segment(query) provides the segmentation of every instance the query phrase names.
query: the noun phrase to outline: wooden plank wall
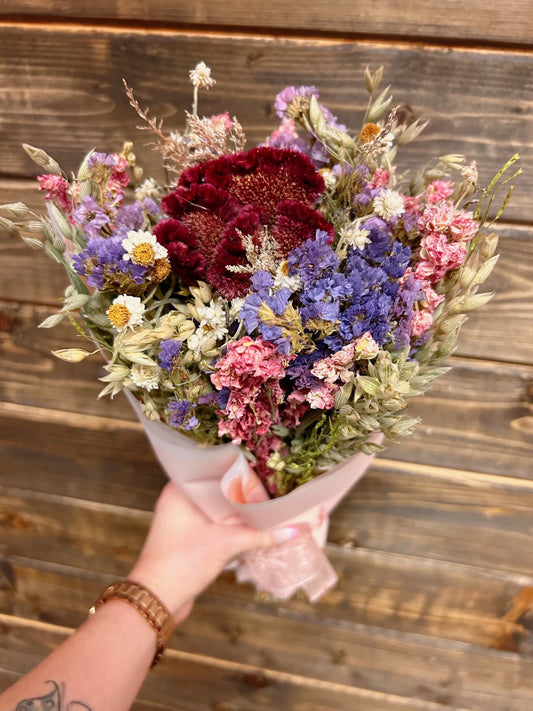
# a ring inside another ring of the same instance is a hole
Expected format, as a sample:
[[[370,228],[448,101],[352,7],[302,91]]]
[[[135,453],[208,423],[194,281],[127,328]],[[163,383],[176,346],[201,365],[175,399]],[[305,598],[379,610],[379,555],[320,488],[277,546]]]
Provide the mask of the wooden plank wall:
[[[186,71],[203,58],[212,68],[218,87],[202,98],[203,113],[230,111],[238,115],[253,142],[275,126],[271,99],[285,84],[318,84],[325,102],[349,124],[357,126],[365,99],[361,79],[362,68],[383,66],[396,98],[432,121],[421,140],[406,152],[405,168],[428,156],[459,151],[478,159],[483,181],[519,149],[525,170],[500,230],[502,259],[490,285],[498,292],[491,305],[468,322],[450,373],[412,408],[424,418],[415,436],[376,461],[367,477],[333,516],[327,550],[340,576],[340,585],[314,607],[301,598],[278,605],[224,575],[200,598],[195,612],[174,636],[171,650],[146,683],[134,708],[189,711],[312,711],[476,709],[480,711],[529,711],[533,706],[533,543],[533,365],[533,238],[531,234],[533,181],[533,17],[528,0],[499,3],[410,0],[270,2],[259,0],[150,0],[0,0],[0,200],[40,203],[33,184],[34,167],[18,147],[23,140],[43,147],[72,170],[87,148],[111,149],[133,137],[149,173],[155,164],[135,132],[136,121],[120,85],[124,76],[154,113],[177,127],[191,98]],[[147,529],[150,509],[165,479],[124,400],[97,401],[99,362],[70,366],[53,359],[49,350],[76,342],[69,329],[37,330],[36,324],[53,309],[65,283],[55,266],[4,234],[0,239],[0,689],[15,680],[71,631],[104,584],[128,571]]]

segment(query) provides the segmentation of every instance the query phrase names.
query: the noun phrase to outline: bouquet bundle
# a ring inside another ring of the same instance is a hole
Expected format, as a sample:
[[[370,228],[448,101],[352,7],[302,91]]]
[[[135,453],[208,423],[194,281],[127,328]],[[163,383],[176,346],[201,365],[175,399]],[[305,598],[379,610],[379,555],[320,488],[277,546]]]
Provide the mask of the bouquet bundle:
[[[214,85],[210,69],[202,62],[190,74],[195,97],[183,131],[169,133],[140,106],[129,86],[126,93],[163,159],[167,184],[143,176],[130,142],[118,153],[89,152],[76,175],[69,178],[45,151],[26,145],[26,151],[46,172],[37,179],[46,193],[47,215],[41,218],[20,203],[5,206],[1,225],[61,263],[70,278],[62,309],[40,325],[49,328],[68,318],[106,357],[103,395],[128,390],[164,466],[214,518],[232,517],[236,511],[256,525],[276,525],[291,518],[306,520],[322,544],[328,512],[366,468],[369,457],[381,449],[381,438],[394,441],[411,432],[417,420],[404,413],[409,399],[424,392],[445,369],[440,365],[454,350],[466,313],[486,303],[493,294],[477,292],[496,264],[497,237],[485,229],[490,209],[498,218],[511,195],[509,189],[499,210],[491,210],[497,189],[509,182],[507,172],[517,159],[515,155],[484,190],[478,186],[476,165],[455,154],[435,159],[408,177],[395,167],[397,149],[416,138],[426,123],[407,120],[403,107],[392,107],[388,89],[380,90],[382,71],[364,73],[369,100],[360,130],[351,133],[321,102],[315,86],[287,87],[274,100],[281,125],[260,145],[247,150],[241,124],[227,113],[199,118],[197,93]],[[285,556],[276,585],[261,585],[282,597],[292,593],[299,583],[283,584],[299,560],[309,563],[299,578],[311,579],[322,565],[321,582],[314,581],[307,594],[316,599],[335,578],[309,550]],[[253,559],[241,566],[242,577],[260,578],[266,560]],[[75,363],[92,354],[81,347],[54,351],[58,357]],[[238,461],[239,475],[226,476]]]

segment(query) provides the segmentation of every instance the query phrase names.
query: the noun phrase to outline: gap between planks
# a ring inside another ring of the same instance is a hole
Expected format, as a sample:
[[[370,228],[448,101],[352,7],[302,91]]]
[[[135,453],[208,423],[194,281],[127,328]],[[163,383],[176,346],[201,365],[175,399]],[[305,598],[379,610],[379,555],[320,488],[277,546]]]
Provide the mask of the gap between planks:
[[[0,401],[0,415],[40,423],[50,423],[82,429],[92,429],[98,431],[133,431],[141,433],[144,429],[141,423],[135,420],[120,419],[26,405],[13,402]],[[380,457],[376,459],[374,465],[381,469],[457,482],[471,486],[496,486],[516,490],[533,491],[533,480],[442,467],[394,460]],[[489,365],[489,371],[498,366],[473,359],[453,358],[454,362],[469,365],[474,362],[484,365]],[[531,370],[533,375],[533,367],[520,365],[516,367],[521,370]]]
[[[165,655],[169,659],[186,661],[242,674],[260,674],[269,680],[288,683],[295,686],[304,687],[311,690],[316,689],[347,694],[354,697],[378,702],[392,702],[410,709],[420,709],[420,711],[441,711],[445,707],[437,703],[350,686],[336,682],[330,682],[280,671],[276,671],[252,665],[187,652],[170,648],[165,651]],[[74,629],[49,623],[21,618],[0,613],[0,624],[16,627],[36,630],[46,635],[66,638],[73,633]],[[461,707],[454,706],[454,711],[469,711]]]
[[[334,32],[318,32],[310,30],[304,31],[272,29],[261,27],[225,27],[206,25],[201,30],[196,26],[186,25],[150,25],[148,30],[144,22],[125,22],[115,25],[104,21],[100,24],[91,19],[91,24],[75,19],[69,19],[59,23],[55,17],[52,23],[49,17],[44,16],[41,20],[37,21],[1,19],[0,29],[38,30],[42,32],[57,32],[116,34],[114,35],[136,34],[144,36],[157,35],[171,37],[185,36],[218,39],[252,40],[277,43],[284,41],[300,44],[322,46],[340,45],[357,43],[375,48],[388,48],[392,46],[401,49],[423,48],[427,52],[447,53],[454,50],[468,53],[485,54],[507,54],[511,52],[516,55],[529,56],[533,55],[533,49],[520,44],[503,42],[481,43],[472,40],[464,43],[454,42],[449,38],[442,39],[430,36],[421,37],[404,35],[398,36],[391,35],[387,36],[366,34],[348,33],[344,36]]]

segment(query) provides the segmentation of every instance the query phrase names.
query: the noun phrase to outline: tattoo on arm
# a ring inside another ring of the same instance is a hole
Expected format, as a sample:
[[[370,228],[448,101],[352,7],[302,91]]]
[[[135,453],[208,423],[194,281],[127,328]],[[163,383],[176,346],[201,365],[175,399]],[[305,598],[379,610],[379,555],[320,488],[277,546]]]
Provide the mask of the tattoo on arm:
[[[53,689],[46,695],[21,701],[16,707],[14,711],[79,711],[83,710],[88,711],[92,711],[91,707],[80,701],[71,701],[67,705],[65,695],[65,684],[58,685],[55,681],[49,680],[45,683],[53,685]]]

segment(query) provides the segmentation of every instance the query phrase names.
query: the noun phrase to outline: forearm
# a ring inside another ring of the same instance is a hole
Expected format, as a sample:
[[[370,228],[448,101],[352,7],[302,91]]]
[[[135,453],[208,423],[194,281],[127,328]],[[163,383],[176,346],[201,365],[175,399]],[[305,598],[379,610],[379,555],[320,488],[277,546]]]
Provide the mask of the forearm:
[[[130,708],[149,669],[156,650],[156,634],[148,623],[128,604],[114,599],[105,604],[68,639],[40,664],[0,696],[0,711],[15,711],[20,703],[20,708],[67,708],[69,703],[78,702],[72,707],[94,711],[126,711]],[[56,705],[37,706],[35,701],[44,698],[54,700]],[[34,700],[33,706],[21,703]]]

